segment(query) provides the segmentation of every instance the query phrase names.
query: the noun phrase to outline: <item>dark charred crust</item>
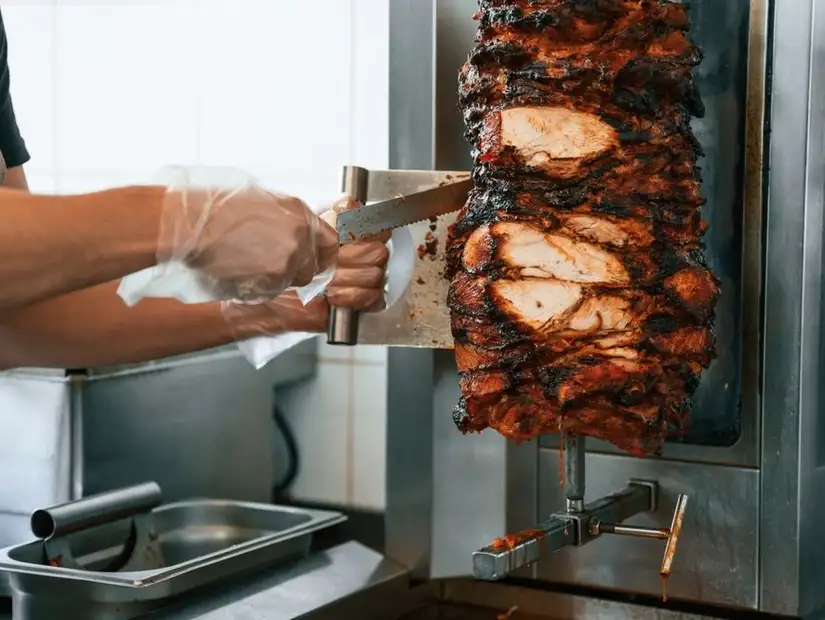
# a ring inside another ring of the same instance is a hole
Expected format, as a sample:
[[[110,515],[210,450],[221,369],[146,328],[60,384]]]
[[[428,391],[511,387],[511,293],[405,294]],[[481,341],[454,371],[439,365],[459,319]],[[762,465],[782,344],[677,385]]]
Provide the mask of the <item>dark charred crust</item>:
[[[479,21],[479,32],[482,37],[491,37],[502,31],[527,34],[542,33],[549,43],[594,43],[603,47],[617,40],[633,42],[642,41],[651,36],[676,30],[685,30],[688,24],[683,9],[668,3],[648,2],[639,12],[628,2],[620,0],[601,0],[560,3],[509,2],[498,5],[480,2]]]
[[[477,67],[487,66],[491,64],[500,65],[518,64],[520,63],[529,62],[530,56],[529,50],[518,44],[513,42],[489,41],[476,46],[467,59],[469,63]]]
[[[699,195],[689,196],[687,191],[667,194],[661,192],[646,193],[637,188],[621,196],[612,187],[612,177],[595,180],[591,178],[571,182],[550,184],[539,176],[526,176],[519,178],[513,170],[498,175],[478,174],[476,188],[470,195],[468,202],[453,228],[454,237],[459,238],[478,227],[499,220],[502,214],[529,216],[542,216],[557,210],[585,212],[622,217],[634,217],[654,222],[658,225],[681,227],[689,226],[698,227],[701,221],[699,209],[705,202]],[[685,183],[699,185],[693,179],[687,178]],[[653,178],[653,171],[647,171],[649,178]]]
[[[591,39],[595,40],[603,36],[612,24],[601,15],[597,13],[590,13],[586,15],[578,15],[576,10],[554,9],[535,9],[527,12],[520,7],[511,5],[504,8],[491,8],[481,11],[480,24],[482,32],[487,32],[495,28],[506,27],[513,31],[532,32],[546,30],[551,30],[558,40],[576,35],[574,18],[577,17],[597,27],[591,29]]]
[[[550,398],[556,398],[558,391],[561,386],[569,377],[572,371],[571,367],[539,367],[535,374],[542,386],[545,397]]]
[[[704,152],[691,130],[691,119],[705,114],[691,71],[703,57],[687,36],[689,21],[685,4],[668,0],[479,0],[477,43],[459,77],[459,99],[472,152],[474,189],[447,236],[445,276],[452,280],[448,299],[463,395],[453,414],[461,432],[479,432],[490,426],[516,442],[544,433],[572,433],[602,438],[635,455],[660,454],[666,433],[678,437],[689,425],[692,394],[715,353],[714,308],[721,286],[704,259],[700,158]],[[550,315],[546,325],[520,317],[496,283],[523,276],[509,264],[496,230],[519,230],[495,225],[500,222],[515,222],[601,248],[620,260],[632,283],[583,285],[576,306]],[[600,150],[576,160],[545,160],[521,153],[503,142],[502,119],[507,109],[527,106],[560,108],[597,117],[610,128]],[[590,332],[572,330],[574,313],[598,306],[606,298],[630,313],[626,324],[612,331],[600,323]],[[620,243],[571,225],[573,216],[616,225],[625,235]],[[465,247],[473,232],[489,224],[490,229],[474,237],[465,262]]]
[[[671,314],[655,314],[647,319],[644,325],[644,329],[653,335],[670,333],[678,329],[681,323],[679,315]]]
[[[688,114],[702,118],[705,112],[704,105],[692,79],[686,79],[675,71],[672,63],[643,58],[630,60],[616,75],[612,97],[614,103],[619,107],[632,113],[658,116],[665,105],[684,105]]]

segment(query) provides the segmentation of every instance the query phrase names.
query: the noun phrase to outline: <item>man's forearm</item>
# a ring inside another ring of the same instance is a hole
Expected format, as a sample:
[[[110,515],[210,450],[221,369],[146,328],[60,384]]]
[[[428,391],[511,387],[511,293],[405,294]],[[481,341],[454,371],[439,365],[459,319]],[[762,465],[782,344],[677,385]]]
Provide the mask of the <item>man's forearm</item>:
[[[117,286],[115,282],[69,294],[34,305],[0,319],[0,369],[23,366],[34,367],[83,368],[140,362],[211,348],[233,342],[233,335],[222,315],[219,303],[188,305],[165,299],[148,299],[131,308],[124,305],[116,292]],[[256,335],[250,328],[249,336]]]
[[[6,175],[3,186],[13,189],[29,190],[27,178],[23,166],[9,168],[6,172]]]
[[[75,196],[33,195],[21,190],[0,188],[0,312],[21,307],[68,292],[112,281],[155,264],[164,192],[163,187],[128,187]]]

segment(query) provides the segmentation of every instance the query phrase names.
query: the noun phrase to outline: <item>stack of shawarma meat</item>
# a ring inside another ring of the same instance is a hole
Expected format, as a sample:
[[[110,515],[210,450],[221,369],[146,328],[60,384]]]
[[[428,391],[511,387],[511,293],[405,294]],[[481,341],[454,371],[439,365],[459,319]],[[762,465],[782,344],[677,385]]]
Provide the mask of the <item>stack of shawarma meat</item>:
[[[714,308],[721,289],[703,256],[699,158],[703,154],[689,123],[704,111],[691,74],[702,54],[688,39],[689,17],[683,4],[664,0],[479,0],[477,42],[460,74],[459,96],[474,157],[474,189],[451,231],[447,246],[450,310],[462,396],[453,416],[462,432],[479,432],[489,427],[518,442],[557,432],[601,438],[634,455],[658,454],[667,435],[684,430],[689,422],[691,397],[714,355]]]

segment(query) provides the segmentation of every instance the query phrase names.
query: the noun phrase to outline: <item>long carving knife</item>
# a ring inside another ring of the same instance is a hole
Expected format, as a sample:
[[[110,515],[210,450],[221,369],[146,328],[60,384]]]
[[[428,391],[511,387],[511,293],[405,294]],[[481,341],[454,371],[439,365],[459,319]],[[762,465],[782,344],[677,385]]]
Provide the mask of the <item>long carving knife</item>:
[[[355,166],[346,166],[343,171],[342,189],[365,206],[337,214],[336,223],[340,243],[345,244],[372,237],[383,232],[398,229],[402,236],[394,235],[389,269],[388,288],[390,297],[403,291],[402,298],[382,312],[362,315],[350,309],[331,308],[326,342],[336,345],[375,344],[448,348],[452,346],[451,332],[445,306],[447,281],[443,279],[443,243],[447,236],[447,229],[467,200],[472,184],[470,172],[464,171],[402,170],[369,170]]]
[[[344,244],[368,238],[384,232],[433,218],[459,210],[465,203],[473,184],[469,177],[455,181],[448,181],[437,187],[375,203],[340,213],[336,220],[340,243]]]

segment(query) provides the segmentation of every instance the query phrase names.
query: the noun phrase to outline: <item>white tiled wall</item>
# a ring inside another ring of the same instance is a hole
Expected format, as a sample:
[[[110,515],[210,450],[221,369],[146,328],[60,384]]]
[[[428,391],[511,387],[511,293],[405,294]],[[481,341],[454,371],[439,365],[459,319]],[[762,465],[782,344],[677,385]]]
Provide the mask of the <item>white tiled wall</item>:
[[[253,172],[268,185],[316,204],[335,198],[339,167],[346,163],[386,168],[388,148],[388,0],[7,0],[1,5],[9,39],[12,93],[21,128],[33,157],[26,169],[33,191],[66,193],[150,181],[159,167],[168,164],[232,165]],[[302,471],[293,490],[297,498],[381,509],[384,503],[386,353],[380,349],[332,349],[320,344],[322,360],[317,380],[286,393],[281,400],[301,445]]]

